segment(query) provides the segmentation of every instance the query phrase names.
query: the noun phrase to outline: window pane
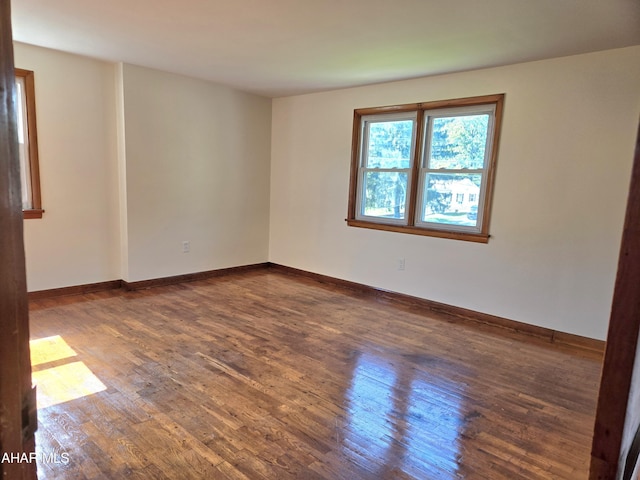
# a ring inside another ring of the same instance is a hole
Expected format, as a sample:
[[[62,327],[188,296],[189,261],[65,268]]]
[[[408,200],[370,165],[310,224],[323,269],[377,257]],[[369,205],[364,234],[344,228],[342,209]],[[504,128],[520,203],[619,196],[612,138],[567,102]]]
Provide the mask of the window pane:
[[[365,166],[371,168],[409,168],[411,161],[411,150],[413,134],[413,120],[403,120],[399,121],[393,121],[373,122],[369,123],[367,158]]]
[[[31,201],[32,196],[30,179],[31,177],[30,171],[28,137],[28,131],[26,111],[25,83],[23,78],[17,77],[16,79],[17,115],[20,168],[22,188],[22,209],[28,209],[32,208]]]
[[[364,176],[363,200],[362,211],[363,215],[394,219],[405,219],[405,210],[407,190],[407,179],[408,177],[406,172],[375,172],[367,171]]]
[[[434,169],[444,168],[449,169],[484,169],[485,154],[489,121],[489,114],[480,115],[473,115],[449,117],[438,117],[433,119],[432,128],[429,168]]]
[[[448,174],[430,173],[426,175],[424,192],[422,202],[422,217],[421,221],[441,224],[477,227],[478,219],[478,204],[482,174]]]

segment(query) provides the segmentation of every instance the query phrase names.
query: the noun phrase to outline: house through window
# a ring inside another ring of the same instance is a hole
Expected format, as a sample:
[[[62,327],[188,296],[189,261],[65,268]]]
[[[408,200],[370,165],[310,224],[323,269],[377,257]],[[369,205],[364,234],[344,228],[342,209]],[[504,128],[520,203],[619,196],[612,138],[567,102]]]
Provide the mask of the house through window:
[[[355,110],[348,225],[362,227],[482,242],[488,242],[491,199],[504,94],[425,103],[360,109]]]

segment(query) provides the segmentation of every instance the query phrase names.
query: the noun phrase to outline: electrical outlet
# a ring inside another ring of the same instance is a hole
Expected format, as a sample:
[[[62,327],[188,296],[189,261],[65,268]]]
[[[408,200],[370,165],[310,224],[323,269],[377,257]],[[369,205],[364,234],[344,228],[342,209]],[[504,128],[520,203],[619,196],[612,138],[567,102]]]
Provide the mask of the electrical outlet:
[[[190,241],[183,241],[182,244],[182,252],[185,253],[189,253],[190,251]]]
[[[405,258],[399,258],[397,261],[397,269],[400,271],[404,271],[405,269]]]

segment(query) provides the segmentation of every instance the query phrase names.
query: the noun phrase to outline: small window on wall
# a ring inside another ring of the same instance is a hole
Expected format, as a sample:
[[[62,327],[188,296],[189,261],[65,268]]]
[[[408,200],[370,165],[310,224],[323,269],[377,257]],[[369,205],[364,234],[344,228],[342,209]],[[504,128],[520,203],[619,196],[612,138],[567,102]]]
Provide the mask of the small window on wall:
[[[19,69],[15,69],[16,87],[16,99],[20,164],[21,168],[22,194],[22,199],[24,218],[41,218],[43,213],[41,201],[36,124],[34,75],[32,71]]]
[[[347,224],[352,226],[481,242],[488,242],[491,199],[504,94],[462,99],[354,110],[353,146],[349,206]]]

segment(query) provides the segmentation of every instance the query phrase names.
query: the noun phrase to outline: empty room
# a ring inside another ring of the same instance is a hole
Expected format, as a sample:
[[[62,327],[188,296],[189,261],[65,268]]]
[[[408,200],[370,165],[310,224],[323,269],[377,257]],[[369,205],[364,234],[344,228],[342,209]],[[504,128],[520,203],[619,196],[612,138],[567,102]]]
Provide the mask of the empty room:
[[[0,477],[11,479],[248,479],[539,479],[638,478],[632,428],[609,427],[604,396],[611,333],[637,341],[637,329],[610,330],[619,298],[639,298],[621,280],[640,107],[640,4],[627,0],[440,2],[429,0],[315,2],[292,0],[110,2],[2,0],[3,40],[4,75],[2,124],[14,125],[3,138],[2,176],[0,336]],[[597,475],[624,457],[613,476]],[[624,422],[634,415],[611,406]]]

